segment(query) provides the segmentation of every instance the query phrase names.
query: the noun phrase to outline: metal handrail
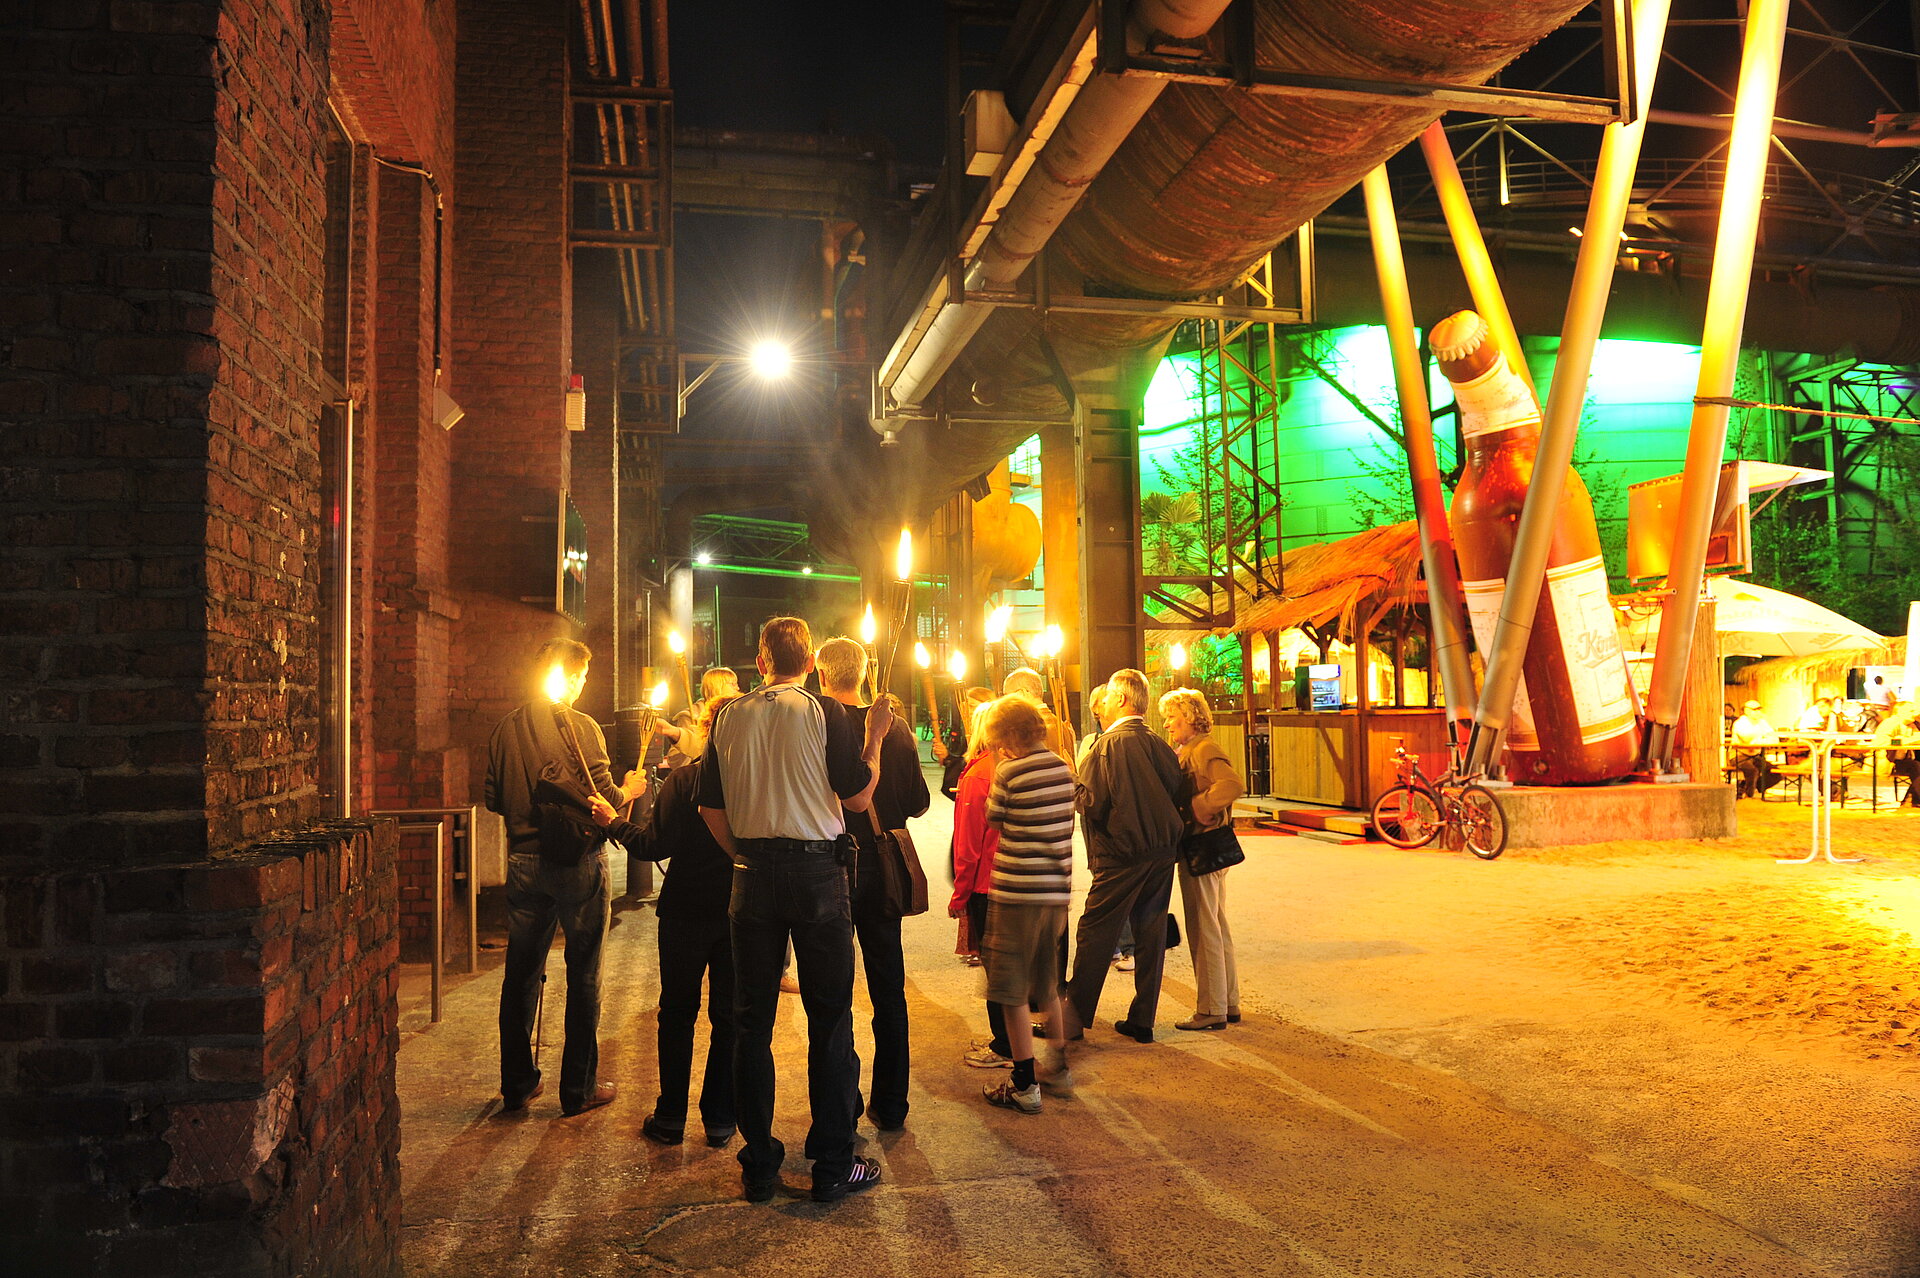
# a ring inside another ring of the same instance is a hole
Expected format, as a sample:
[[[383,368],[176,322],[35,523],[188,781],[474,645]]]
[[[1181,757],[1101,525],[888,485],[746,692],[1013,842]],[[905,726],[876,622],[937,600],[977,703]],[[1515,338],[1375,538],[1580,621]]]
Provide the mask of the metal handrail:
[[[433,829],[435,834],[432,888],[430,1023],[440,1023],[443,1009],[444,941],[444,908],[443,881],[446,874],[449,847],[460,838],[459,819],[466,819],[464,867],[457,856],[452,867],[455,881],[465,880],[468,948],[466,972],[478,972],[476,852],[478,805],[464,807],[377,809],[368,814],[373,820],[394,819],[401,831]]]

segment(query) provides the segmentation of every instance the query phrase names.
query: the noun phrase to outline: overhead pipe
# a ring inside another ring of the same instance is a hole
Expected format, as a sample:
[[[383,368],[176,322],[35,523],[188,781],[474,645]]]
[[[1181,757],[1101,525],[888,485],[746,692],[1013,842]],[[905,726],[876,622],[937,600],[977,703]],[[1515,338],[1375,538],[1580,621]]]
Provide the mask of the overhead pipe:
[[[1720,468],[1724,458],[1729,410],[1725,401],[1733,394],[1756,239],[1787,18],[1788,0],[1754,0],[1748,12],[1702,344],[1702,355],[1667,581],[1670,594],[1663,609],[1648,697],[1649,732],[1644,755],[1650,767],[1664,771],[1670,766],[1685,689],[1688,651],[1693,639]]]
[[[1513,550],[1466,760],[1467,770],[1485,769],[1510,718],[1546,572],[1565,480],[1570,469],[1594,354],[1604,318],[1642,143],[1669,10],[1669,0],[1642,0],[1633,7],[1635,78],[1638,106],[1631,123],[1611,123],[1605,130],[1561,332],[1560,346],[1543,419],[1534,469],[1515,534]]]
[[[1476,309],[1486,322],[1491,336],[1510,368],[1537,397],[1537,391],[1502,289],[1441,121],[1436,119],[1421,134],[1420,145]]]
[[[1023,171],[1009,171],[996,217],[992,206],[981,224],[988,232],[970,253],[962,246],[964,291],[1007,288],[1014,284],[1085,195],[1088,188],[1170,82],[1162,78],[1095,74],[1088,46],[1083,46],[1057,98],[1065,104],[1057,124],[1044,136],[1037,127],[1028,134],[1037,143]],[[950,298],[894,375],[883,373],[882,382],[898,404],[919,404],[991,314],[992,307]],[[1125,36],[1129,51],[1142,51],[1161,41],[1195,41],[1206,34],[1224,12],[1230,0],[1137,0],[1129,14]]]
[[[1419,355],[1406,272],[1387,171],[1383,164],[1366,175],[1363,185],[1380,294],[1393,361],[1427,587],[1435,659],[1441,676],[1452,743],[1463,746],[1474,716],[1476,696],[1466,642],[1466,613],[1435,449],[1425,369]]]

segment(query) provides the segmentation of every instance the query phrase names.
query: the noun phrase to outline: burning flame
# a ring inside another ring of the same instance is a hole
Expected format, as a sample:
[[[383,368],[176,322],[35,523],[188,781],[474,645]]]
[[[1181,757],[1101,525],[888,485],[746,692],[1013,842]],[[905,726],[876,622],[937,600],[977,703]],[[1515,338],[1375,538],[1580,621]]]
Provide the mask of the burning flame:
[[[684,638],[677,629],[673,629],[668,632],[668,645],[671,651],[677,656],[683,654],[686,650],[686,643]]]
[[[931,664],[931,657],[924,643],[916,642],[914,652],[916,665],[922,669],[928,669]]]
[[[1171,669],[1176,672],[1186,670],[1188,663],[1188,652],[1184,644],[1176,642],[1168,649],[1168,659]]]
[[[956,649],[951,655],[948,664],[948,671],[957,682],[964,680],[968,669],[968,661],[965,653]]]
[[[859,634],[862,643],[870,647],[874,642],[877,636],[877,627],[871,603],[867,603],[859,627]]]
[[[670,689],[667,681],[663,680],[656,684],[649,695],[649,703],[654,709],[658,710],[666,704],[670,695]]]
[[[563,703],[567,700],[570,689],[567,673],[562,665],[556,663],[550,667],[544,678],[543,686],[546,697],[557,705]]]
[[[1056,624],[1050,624],[1043,630],[1038,647],[1041,654],[1048,658],[1057,658],[1064,649],[1064,636],[1061,627]]]
[[[985,638],[988,643],[999,643],[1004,641],[1011,618],[1011,605],[1001,605],[991,611],[986,621]]]
[[[897,580],[906,581],[911,579],[913,562],[912,536],[909,528],[902,527],[895,562],[895,576]]]

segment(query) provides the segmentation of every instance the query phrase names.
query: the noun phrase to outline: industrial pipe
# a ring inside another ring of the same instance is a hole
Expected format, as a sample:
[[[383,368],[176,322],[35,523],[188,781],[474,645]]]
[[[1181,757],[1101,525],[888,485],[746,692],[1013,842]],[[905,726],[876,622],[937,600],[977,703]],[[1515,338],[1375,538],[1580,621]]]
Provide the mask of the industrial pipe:
[[[1014,188],[989,205],[990,231],[964,266],[964,290],[1008,288],[1017,280],[1082,198],[1117,149],[1169,84],[1162,78],[1094,74],[1084,51],[1061,87],[1066,107],[1051,132],[1029,131],[1038,147],[1024,170],[1010,170],[1006,182]],[[918,404],[991,315],[991,307],[950,297],[896,373],[881,378],[897,404]],[[1228,0],[1138,0],[1129,14],[1126,33],[1128,50],[1139,51],[1162,39],[1193,41],[1207,34],[1226,8]]]
[[[1435,661],[1440,671],[1453,743],[1460,747],[1473,720],[1476,696],[1466,643],[1465,607],[1435,451],[1425,369],[1419,357],[1405,267],[1387,172],[1383,164],[1366,175],[1363,184],[1382,306],[1392,354],[1428,592]]]
[[[1486,661],[1485,678],[1466,764],[1470,772],[1490,764],[1500,730],[1506,728],[1520,679],[1555,532],[1566,475],[1570,468],[1594,353],[1605,313],[1647,119],[1669,8],[1669,0],[1642,0],[1633,7],[1635,71],[1638,106],[1632,122],[1606,126],[1561,332],[1560,346],[1542,424],[1535,465],[1517,528],[1497,625]]]
[[[1732,396],[1751,274],[1787,18],[1788,0],[1755,0],[1748,12],[1702,345],[1702,357],[1677,514],[1667,587],[1670,593],[1663,610],[1648,698],[1649,733],[1644,754],[1649,766],[1665,771],[1670,762],[1686,683],[1688,646],[1692,643],[1720,468],[1724,457],[1729,409],[1724,401]]]
[[[1537,391],[1501,287],[1441,121],[1436,119],[1422,132],[1419,141],[1476,310],[1487,323],[1490,334],[1511,369],[1537,397]]]

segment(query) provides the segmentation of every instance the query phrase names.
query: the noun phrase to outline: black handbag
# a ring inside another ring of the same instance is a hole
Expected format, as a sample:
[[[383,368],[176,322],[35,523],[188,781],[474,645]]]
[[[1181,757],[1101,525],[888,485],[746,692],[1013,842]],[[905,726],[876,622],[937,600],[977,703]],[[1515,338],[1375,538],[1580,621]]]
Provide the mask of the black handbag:
[[[930,908],[927,881],[911,836],[905,829],[881,830],[875,811],[870,806],[868,813],[876,844],[875,862],[877,869],[879,908],[885,917],[902,918],[924,913]]]
[[[554,775],[553,765],[549,765],[548,773],[540,777],[534,788],[532,810],[538,832],[539,853],[543,861],[563,867],[575,867],[607,839],[606,831],[594,822],[586,799],[570,782]]]
[[[1190,833],[1182,839],[1179,850],[1181,858],[1189,873],[1196,877],[1212,874],[1245,861],[1245,853],[1230,823]]]

